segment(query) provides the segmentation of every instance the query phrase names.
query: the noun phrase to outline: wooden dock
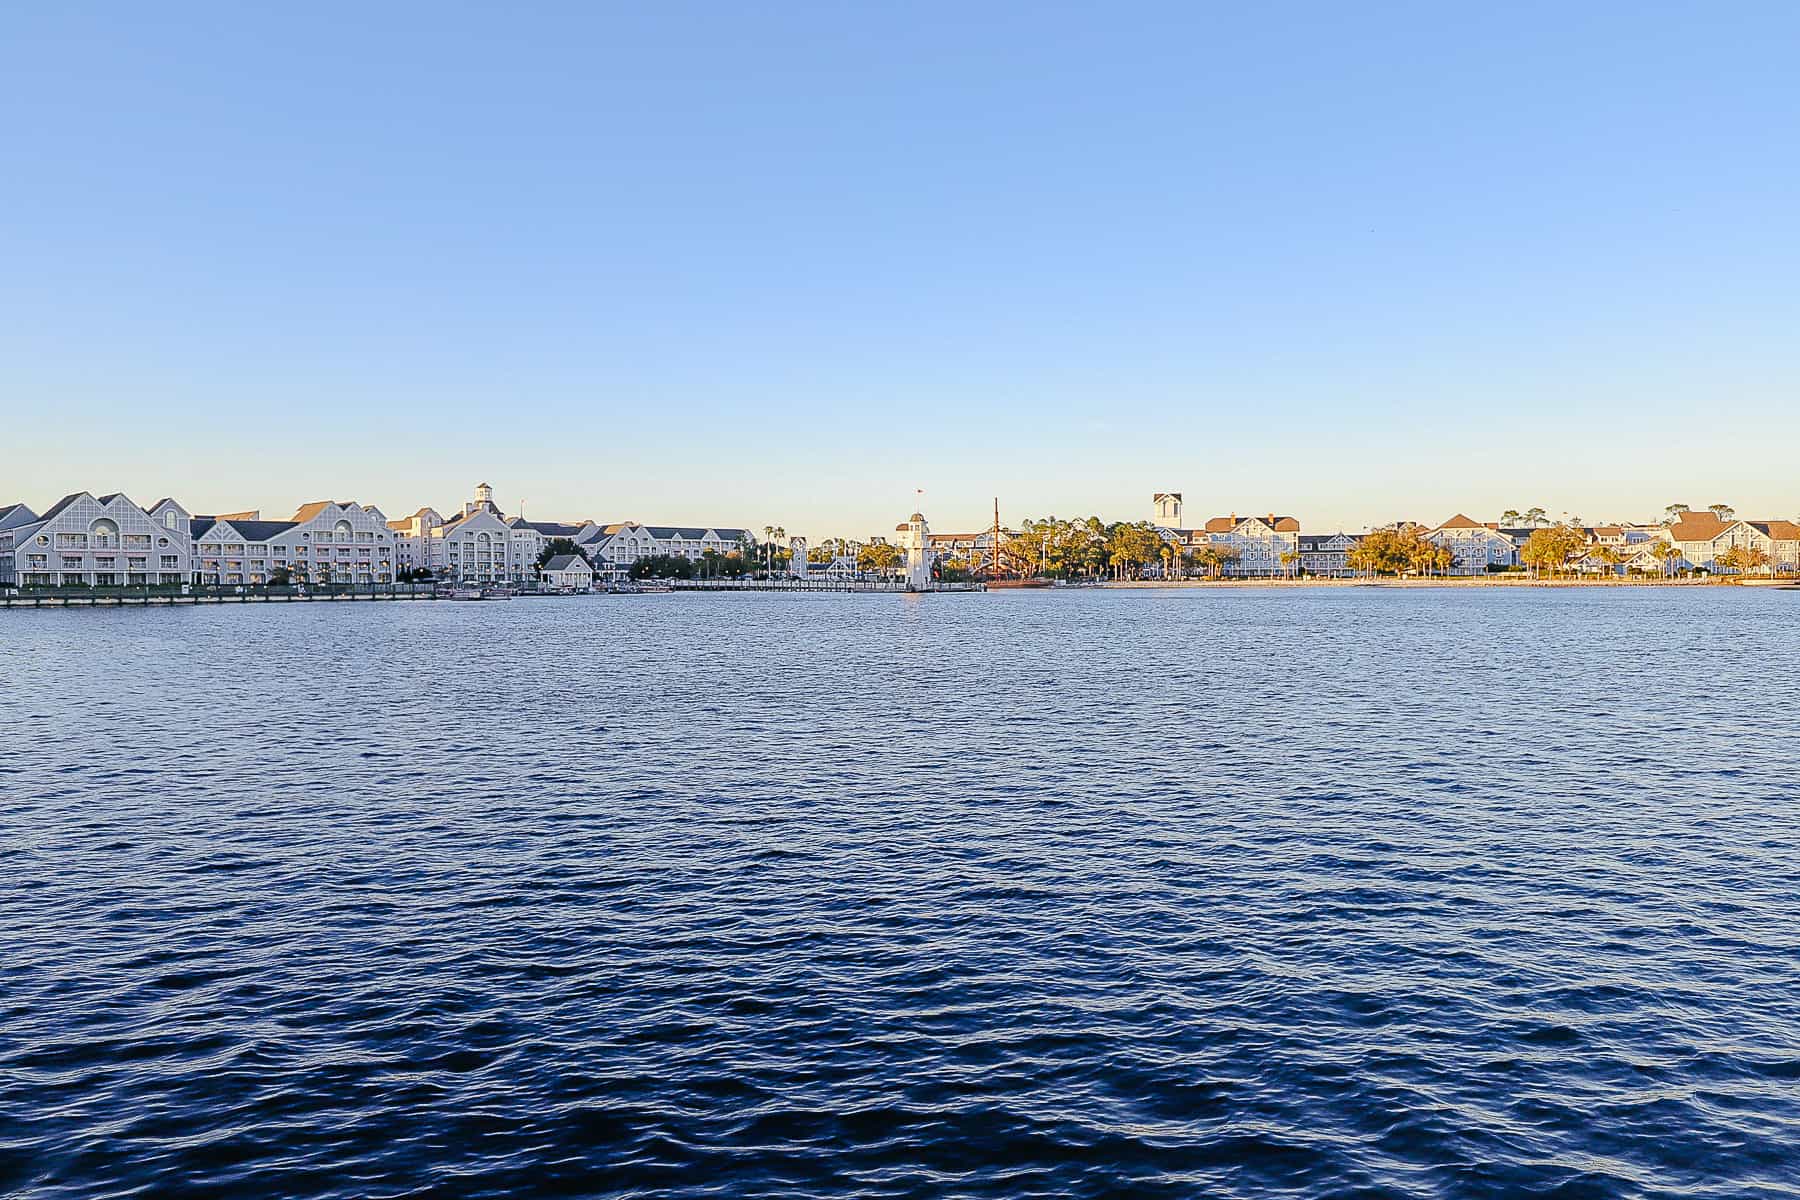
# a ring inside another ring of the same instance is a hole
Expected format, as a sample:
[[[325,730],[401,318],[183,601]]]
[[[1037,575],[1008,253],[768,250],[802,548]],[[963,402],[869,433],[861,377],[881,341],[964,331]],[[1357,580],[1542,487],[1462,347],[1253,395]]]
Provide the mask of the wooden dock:
[[[432,591],[265,592],[259,591],[204,593],[124,591],[114,592],[44,592],[0,595],[0,608],[91,607],[141,607],[263,603],[315,603],[426,600],[442,598]]]

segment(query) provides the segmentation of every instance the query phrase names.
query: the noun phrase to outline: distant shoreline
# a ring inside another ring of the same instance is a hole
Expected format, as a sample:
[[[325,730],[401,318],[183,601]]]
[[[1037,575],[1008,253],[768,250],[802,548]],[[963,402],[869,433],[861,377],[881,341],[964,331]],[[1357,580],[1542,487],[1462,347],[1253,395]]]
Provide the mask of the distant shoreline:
[[[1516,576],[1476,576],[1428,578],[1282,578],[1116,581],[1104,581],[1090,586],[1117,589],[1230,588],[1262,587],[1273,588],[1348,587],[1401,588],[1591,588],[1606,589],[1629,588],[1734,588],[1743,587],[1800,590],[1800,579],[1626,579],[1532,578]]]

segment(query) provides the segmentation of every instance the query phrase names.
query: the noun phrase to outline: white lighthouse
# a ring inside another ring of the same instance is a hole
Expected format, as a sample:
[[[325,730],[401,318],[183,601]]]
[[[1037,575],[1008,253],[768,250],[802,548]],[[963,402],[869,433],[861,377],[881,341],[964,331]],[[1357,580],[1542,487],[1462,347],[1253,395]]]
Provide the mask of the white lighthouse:
[[[931,590],[931,554],[928,527],[922,513],[914,512],[905,524],[896,527],[896,531],[900,536],[900,547],[905,555],[906,590],[922,592]]]

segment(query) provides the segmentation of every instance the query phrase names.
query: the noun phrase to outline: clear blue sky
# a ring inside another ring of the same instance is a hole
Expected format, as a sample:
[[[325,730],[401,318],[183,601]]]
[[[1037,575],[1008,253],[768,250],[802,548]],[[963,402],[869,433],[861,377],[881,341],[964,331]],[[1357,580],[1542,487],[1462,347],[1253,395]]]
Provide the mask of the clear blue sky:
[[[44,502],[75,488],[179,495],[201,512],[354,497],[396,513],[456,503],[484,478],[531,515],[763,524],[819,536],[890,528],[920,489],[937,528],[981,524],[996,493],[1008,515],[1148,516],[1151,491],[1183,490],[1192,516],[1277,509],[1324,527],[1537,505],[1595,520],[1728,500],[1749,516],[1800,513],[1800,4],[692,4],[64,4],[38,0],[0,13],[0,409],[10,448],[0,465],[0,501]]]

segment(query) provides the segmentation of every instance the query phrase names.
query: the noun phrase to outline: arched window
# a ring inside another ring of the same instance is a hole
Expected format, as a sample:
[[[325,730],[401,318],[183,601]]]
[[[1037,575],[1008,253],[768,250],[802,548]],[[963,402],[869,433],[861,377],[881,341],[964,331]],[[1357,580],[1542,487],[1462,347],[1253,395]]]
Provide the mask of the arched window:
[[[351,524],[346,520],[340,520],[335,527],[334,532],[338,540],[350,540],[353,535],[353,529]]]
[[[172,509],[165,512],[164,517],[164,523],[166,527],[172,530],[176,528],[178,513]]]

